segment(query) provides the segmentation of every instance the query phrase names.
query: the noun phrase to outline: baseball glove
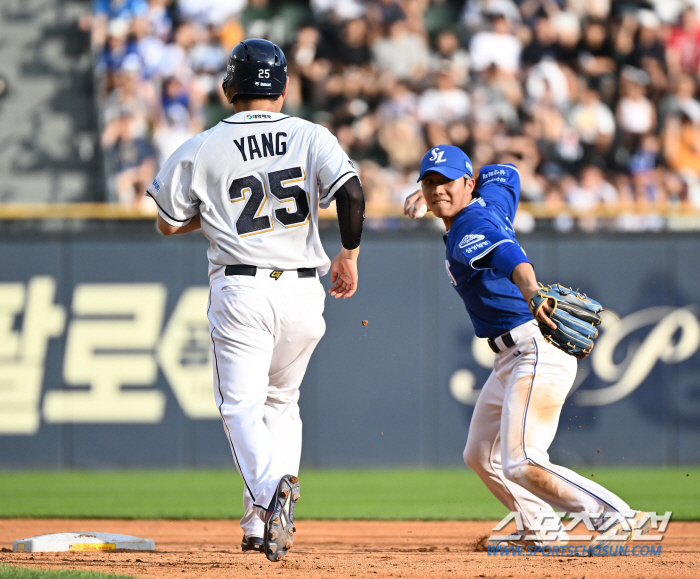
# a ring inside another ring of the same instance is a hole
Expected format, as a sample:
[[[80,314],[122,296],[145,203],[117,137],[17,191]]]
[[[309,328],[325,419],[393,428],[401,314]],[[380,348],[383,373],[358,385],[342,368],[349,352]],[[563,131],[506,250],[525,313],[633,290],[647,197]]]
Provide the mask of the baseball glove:
[[[601,304],[585,295],[566,287],[556,284],[544,287],[540,283],[541,289],[533,295],[529,303],[529,310],[539,323],[540,329],[546,341],[578,359],[584,358],[590,354],[594,344],[593,340],[597,337],[598,333],[596,327],[602,322],[599,314],[602,309]],[[549,299],[554,300],[554,309],[549,316],[558,327],[555,331],[538,320],[538,315],[539,311]]]

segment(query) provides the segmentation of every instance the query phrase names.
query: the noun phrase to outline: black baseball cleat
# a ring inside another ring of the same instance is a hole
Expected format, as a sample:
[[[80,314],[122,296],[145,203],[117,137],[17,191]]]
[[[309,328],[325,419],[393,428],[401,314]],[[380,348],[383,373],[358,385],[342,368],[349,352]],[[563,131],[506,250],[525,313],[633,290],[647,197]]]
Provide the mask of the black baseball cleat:
[[[293,514],[295,503],[300,499],[300,488],[298,476],[286,475],[279,482],[274,496],[265,516],[264,551],[270,561],[277,562],[284,558],[292,546],[296,529],[293,522]]]
[[[262,537],[254,536],[248,536],[244,535],[241,543],[241,547],[243,552],[253,551],[262,552],[264,551],[264,541]]]

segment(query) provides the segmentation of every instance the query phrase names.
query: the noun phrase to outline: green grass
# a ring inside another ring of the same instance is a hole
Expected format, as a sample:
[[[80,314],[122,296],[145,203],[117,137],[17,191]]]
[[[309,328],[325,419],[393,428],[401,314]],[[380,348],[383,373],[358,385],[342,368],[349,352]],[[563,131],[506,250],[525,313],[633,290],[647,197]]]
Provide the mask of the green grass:
[[[134,579],[127,576],[83,571],[59,570],[30,569],[30,568],[0,564],[0,579]]]
[[[159,471],[44,471],[0,472],[0,517],[110,518],[215,519],[237,518],[241,516],[242,480],[233,470]],[[465,469],[307,470],[301,473],[302,497],[295,514],[301,519],[449,519],[458,520],[502,518],[507,512],[472,472]],[[585,477],[595,473],[595,481],[621,496],[632,508],[657,512],[674,511],[674,520],[700,520],[700,468],[608,468],[587,467],[574,469]]]

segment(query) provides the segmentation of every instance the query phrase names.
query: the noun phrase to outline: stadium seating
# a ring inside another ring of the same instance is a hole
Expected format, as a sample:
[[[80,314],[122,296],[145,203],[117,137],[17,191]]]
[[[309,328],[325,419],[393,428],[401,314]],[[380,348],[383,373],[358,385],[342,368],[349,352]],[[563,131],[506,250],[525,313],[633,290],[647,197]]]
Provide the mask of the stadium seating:
[[[38,2],[4,1],[0,13],[0,74],[6,84],[0,95],[0,203],[57,203],[99,201],[104,199],[102,166],[98,148],[98,130],[93,87],[93,66],[90,49],[89,30],[80,31],[79,20],[89,7],[85,2],[45,0]]]

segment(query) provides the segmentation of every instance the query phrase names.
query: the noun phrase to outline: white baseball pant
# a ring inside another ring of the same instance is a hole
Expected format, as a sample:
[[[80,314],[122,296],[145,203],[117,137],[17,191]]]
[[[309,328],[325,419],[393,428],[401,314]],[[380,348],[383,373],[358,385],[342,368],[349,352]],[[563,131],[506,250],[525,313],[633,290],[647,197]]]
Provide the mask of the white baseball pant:
[[[271,501],[280,478],[287,474],[298,475],[301,450],[302,428],[298,405],[299,389],[312,352],[325,331],[323,315],[325,292],[317,277],[299,278],[296,271],[286,271],[278,278],[271,277],[272,270],[258,269],[256,276],[233,275],[214,280],[211,285],[208,314],[213,356],[215,398],[221,414],[236,466],[244,482],[244,501],[245,513],[240,525],[246,535],[263,536],[262,514]]]
[[[551,511],[604,513],[606,517],[618,515],[623,511],[629,511],[629,506],[617,496],[596,483],[566,468],[551,463],[547,452],[555,436],[562,407],[576,377],[577,360],[545,341],[534,320],[518,326],[510,332],[515,345],[496,354],[493,371],[487,380],[477,400],[470,425],[464,456],[465,463],[476,472],[495,496],[511,511],[521,512],[526,527],[535,524],[537,511]]]

